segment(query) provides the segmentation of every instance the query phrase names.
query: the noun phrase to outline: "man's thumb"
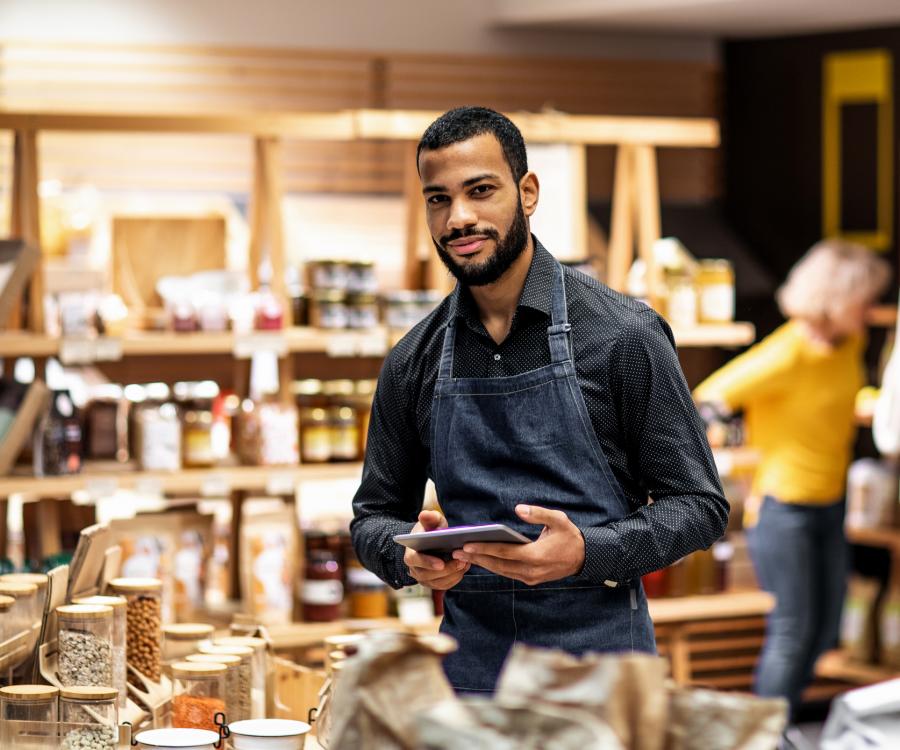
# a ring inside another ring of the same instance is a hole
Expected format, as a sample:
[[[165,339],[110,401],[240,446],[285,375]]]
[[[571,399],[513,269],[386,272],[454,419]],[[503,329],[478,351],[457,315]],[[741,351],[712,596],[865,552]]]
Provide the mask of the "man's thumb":
[[[549,527],[557,526],[569,518],[561,511],[552,510],[536,506],[524,505],[518,505],[515,510],[519,517],[531,524],[548,526]]]
[[[443,518],[442,514],[436,511],[427,510],[425,511],[421,511],[418,517],[419,521],[426,530],[430,530],[439,527]]]

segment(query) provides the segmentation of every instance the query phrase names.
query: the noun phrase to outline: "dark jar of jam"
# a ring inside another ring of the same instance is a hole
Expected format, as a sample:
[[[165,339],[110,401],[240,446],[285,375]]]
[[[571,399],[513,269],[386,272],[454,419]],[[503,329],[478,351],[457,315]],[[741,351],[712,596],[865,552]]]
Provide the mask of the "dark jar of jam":
[[[344,597],[343,572],[337,557],[332,550],[319,548],[308,550],[306,570],[302,591],[303,619],[310,622],[330,622],[341,618]]]

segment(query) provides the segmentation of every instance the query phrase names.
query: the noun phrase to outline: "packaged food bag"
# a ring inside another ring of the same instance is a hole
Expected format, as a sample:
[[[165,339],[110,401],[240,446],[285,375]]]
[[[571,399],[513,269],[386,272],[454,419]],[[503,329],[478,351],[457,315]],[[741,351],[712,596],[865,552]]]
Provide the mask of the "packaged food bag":
[[[876,652],[876,631],[877,627],[876,608],[880,585],[878,581],[858,576],[850,576],[842,616],[840,637],[842,646],[850,658],[857,661],[867,663],[874,659]]]

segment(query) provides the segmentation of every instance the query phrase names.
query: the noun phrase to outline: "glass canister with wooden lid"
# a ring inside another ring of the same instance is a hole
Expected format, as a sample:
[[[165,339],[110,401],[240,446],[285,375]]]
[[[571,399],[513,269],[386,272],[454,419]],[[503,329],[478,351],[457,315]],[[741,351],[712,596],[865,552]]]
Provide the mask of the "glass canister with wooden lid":
[[[267,686],[270,674],[267,643],[264,638],[249,636],[238,636],[234,635],[214,639],[214,645],[223,648],[251,648],[253,653],[253,684],[252,689],[253,703],[252,718],[264,718],[266,714],[267,696],[269,691]]]
[[[0,643],[4,643],[15,635],[11,627],[11,619],[9,614],[15,603],[15,598],[0,594]]]
[[[226,712],[231,722],[249,718],[250,697],[249,684],[249,677],[245,685],[241,671],[242,659],[239,655],[227,654],[210,654],[196,653],[186,656],[184,661],[191,663],[220,664],[226,667],[225,682],[225,694]]]
[[[124,709],[127,704],[127,664],[126,660],[127,632],[127,599],[117,596],[91,596],[73,600],[73,604],[84,605],[107,606],[113,610],[112,640],[113,658],[113,680],[112,684],[119,692],[119,708]]]
[[[173,727],[211,730],[216,731],[219,724],[227,721],[225,698],[225,678],[227,670],[226,666],[221,664],[202,664],[183,661],[173,663],[171,667],[173,680],[172,721]]]
[[[165,669],[173,663],[185,660],[185,657],[198,652],[202,646],[211,644],[214,631],[213,625],[201,623],[178,623],[165,625],[162,629],[163,644],[162,649],[162,662]]]
[[[108,687],[113,685],[113,609],[107,606],[95,605],[65,605],[56,608],[58,627],[58,658],[60,681],[64,687],[77,686],[103,686]]]
[[[29,631],[39,619],[37,603],[38,589],[36,585],[30,583],[6,582],[0,581],[0,595],[8,596],[14,599],[14,603],[9,612],[10,622],[10,629],[14,634]]]
[[[17,685],[0,688],[0,747],[18,750],[58,750],[58,688],[44,685]]]
[[[239,681],[238,692],[240,696],[239,705],[239,713],[245,717],[254,718],[255,698],[255,689],[258,671],[253,648],[245,645],[218,645],[214,644],[200,648],[200,654],[213,657],[226,656],[236,656],[241,660],[238,669],[238,677]]]
[[[118,691],[112,687],[87,687],[77,686],[64,688],[60,692],[59,711],[60,731],[60,750],[116,750],[119,744],[118,723]]]
[[[149,578],[116,578],[109,583],[109,593],[124,597],[127,602],[127,659],[129,664],[150,680],[159,681],[161,674],[161,609],[162,583],[159,579]]]
[[[30,584],[37,587],[36,597],[33,606],[33,615],[35,620],[42,618],[46,607],[49,590],[49,578],[47,574],[43,573],[9,573],[0,576],[0,583],[17,583]]]

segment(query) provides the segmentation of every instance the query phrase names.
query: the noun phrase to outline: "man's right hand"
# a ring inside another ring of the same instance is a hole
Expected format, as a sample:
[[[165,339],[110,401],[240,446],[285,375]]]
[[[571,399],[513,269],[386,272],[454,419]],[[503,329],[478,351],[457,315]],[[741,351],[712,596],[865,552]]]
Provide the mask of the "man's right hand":
[[[407,566],[411,576],[421,584],[429,588],[439,590],[447,590],[459,583],[463,576],[470,569],[470,564],[461,561],[451,560],[446,562],[436,557],[420,553],[408,548],[404,555],[404,562]],[[449,525],[443,515],[435,511],[422,511],[419,515],[417,524],[412,528],[411,533],[417,533],[445,528]]]

